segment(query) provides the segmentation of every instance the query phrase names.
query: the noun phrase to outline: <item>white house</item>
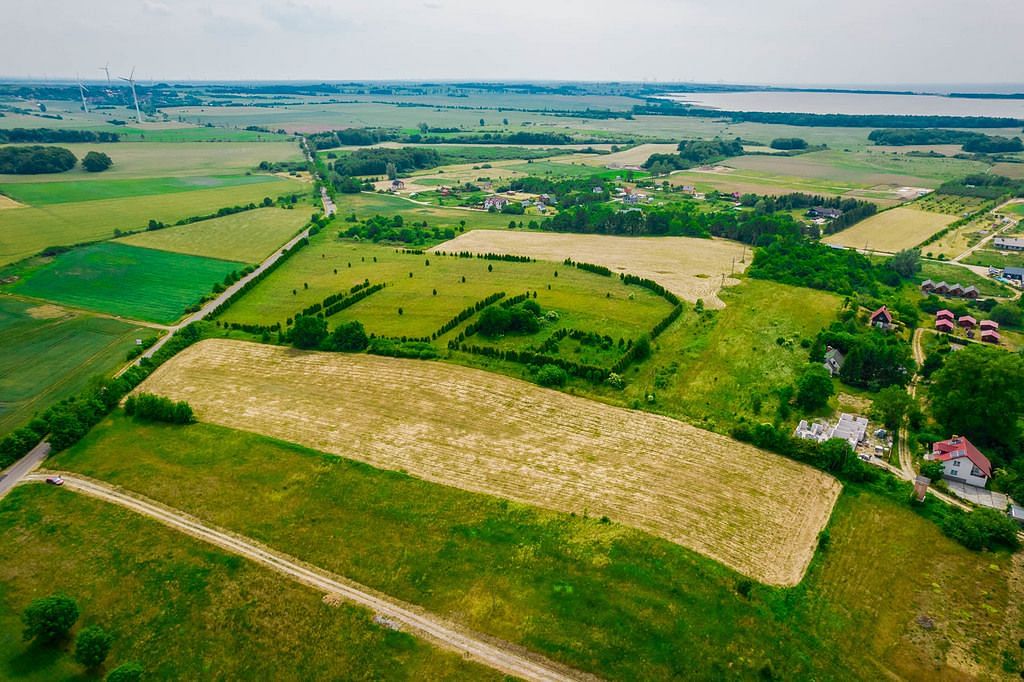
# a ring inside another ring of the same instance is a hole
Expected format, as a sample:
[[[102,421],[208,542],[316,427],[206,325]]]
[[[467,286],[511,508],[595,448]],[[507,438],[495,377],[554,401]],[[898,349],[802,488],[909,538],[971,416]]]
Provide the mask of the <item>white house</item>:
[[[845,361],[845,357],[843,353],[836,348],[828,347],[825,357],[823,365],[829,372],[832,377],[838,375]]]
[[[934,443],[932,453],[924,458],[931,461],[937,461],[943,464],[943,476],[948,479],[980,487],[985,487],[992,474],[992,467],[990,462],[967,438],[954,435],[951,439]]]

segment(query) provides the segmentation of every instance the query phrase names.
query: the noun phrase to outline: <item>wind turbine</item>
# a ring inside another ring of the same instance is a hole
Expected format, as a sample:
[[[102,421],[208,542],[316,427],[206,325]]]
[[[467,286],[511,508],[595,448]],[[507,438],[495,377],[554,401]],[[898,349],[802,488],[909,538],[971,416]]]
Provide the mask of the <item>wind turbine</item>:
[[[137,116],[137,120],[139,124],[142,124],[142,119],[135,87],[134,73],[135,67],[133,67],[129,77],[119,77],[120,79],[129,83],[133,98]]]
[[[81,79],[76,75],[76,79],[77,79],[81,97],[83,109],[84,109],[85,113],[89,113],[89,111],[85,94],[88,90],[82,83]]]
[[[111,81],[109,67],[109,62],[103,67],[99,67],[99,70],[103,70],[106,75],[108,86],[108,88],[111,87]]]

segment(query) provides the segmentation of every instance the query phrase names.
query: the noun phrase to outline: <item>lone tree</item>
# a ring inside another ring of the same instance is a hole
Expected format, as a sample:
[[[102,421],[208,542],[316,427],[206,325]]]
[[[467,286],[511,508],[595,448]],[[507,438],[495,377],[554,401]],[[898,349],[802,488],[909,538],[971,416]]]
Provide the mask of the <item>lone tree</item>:
[[[79,609],[75,600],[63,594],[57,594],[32,601],[22,614],[22,620],[24,625],[23,636],[24,641],[36,640],[43,643],[49,643],[66,636],[79,618]]]
[[[920,250],[916,249],[905,249],[896,253],[888,262],[888,266],[903,278],[908,279],[912,278],[922,267],[921,263]]]
[[[110,672],[106,678],[106,682],[139,682],[145,672],[143,668],[138,662],[130,661],[122,664]]]
[[[77,661],[89,669],[96,669],[106,660],[113,643],[113,637],[100,626],[93,625],[83,629],[77,636],[74,656]]]
[[[297,347],[303,349],[311,349],[318,348],[327,336],[327,325],[326,321],[320,318],[313,316],[300,315],[295,320],[290,336],[292,343]]]
[[[917,407],[914,399],[904,390],[897,386],[890,386],[879,391],[873,401],[871,410],[874,417],[881,420],[890,431],[900,426],[904,417],[912,412]]]
[[[101,172],[110,168],[113,163],[112,159],[106,154],[102,152],[89,151],[83,158],[81,162],[83,169],[89,172]]]
[[[808,410],[815,410],[825,406],[830,398],[834,393],[834,387],[831,376],[825,368],[819,365],[814,365],[807,368],[797,381],[797,396],[796,401],[799,406]]]
[[[345,352],[359,352],[366,349],[369,341],[363,325],[358,321],[351,321],[335,328],[330,337],[329,341],[329,345],[333,350]]]

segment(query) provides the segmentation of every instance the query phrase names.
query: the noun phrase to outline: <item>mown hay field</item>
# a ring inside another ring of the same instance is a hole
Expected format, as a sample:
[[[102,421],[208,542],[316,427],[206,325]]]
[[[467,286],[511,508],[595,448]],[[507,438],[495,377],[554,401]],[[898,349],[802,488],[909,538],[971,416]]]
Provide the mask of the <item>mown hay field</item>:
[[[898,207],[879,213],[840,232],[828,236],[823,240],[827,243],[846,247],[893,253],[903,249],[915,247],[957,219],[953,216],[903,207]]]
[[[781,585],[797,584],[805,571],[840,490],[838,481],[816,470],[665,417],[613,407],[489,373],[448,365],[357,355],[302,352],[286,348],[218,339],[200,342],[158,369],[139,389],[190,402],[201,420],[272,436],[384,468],[401,470],[431,481],[564,512],[601,516],[657,535],[704,554],[761,581]]]
[[[260,262],[295,235],[309,218],[308,212],[301,209],[262,208],[186,225],[139,233],[115,241],[134,246],[219,259],[252,263]]]
[[[33,183],[24,182],[0,185],[0,190],[22,203],[37,206],[151,195],[165,194],[270,182],[275,178],[268,174],[251,175],[181,176],[127,179],[48,181]]]
[[[433,250],[447,252],[497,253],[523,255],[543,260],[561,261],[569,257],[578,262],[603,265],[618,273],[632,274],[654,280],[690,303],[702,298],[707,307],[720,308],[724,305],[717,294],[723,285],[734,285],[739,281],[729,277],[732,272],[742,272],[745,268],[744,256],[751,257],[742,244],[723,240],[680,237],[662,237],[644,238],[597,235],[475,230],[437,246]]]

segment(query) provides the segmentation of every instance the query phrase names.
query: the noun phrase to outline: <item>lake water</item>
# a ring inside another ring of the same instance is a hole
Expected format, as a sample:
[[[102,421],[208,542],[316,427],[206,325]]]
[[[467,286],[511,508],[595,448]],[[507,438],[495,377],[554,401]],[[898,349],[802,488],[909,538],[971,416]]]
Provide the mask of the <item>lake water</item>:
[[[975,116],[1024,118],[1024,100],[984,100],[953,98],[931,95],[896,95],[800,92],[761,92],[707,93],[667,93],[665,98],[702,107],[732,111],[793,112],[819,114],[875,114]]]

